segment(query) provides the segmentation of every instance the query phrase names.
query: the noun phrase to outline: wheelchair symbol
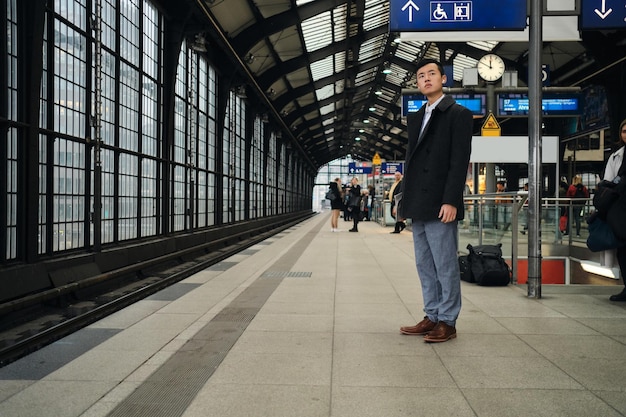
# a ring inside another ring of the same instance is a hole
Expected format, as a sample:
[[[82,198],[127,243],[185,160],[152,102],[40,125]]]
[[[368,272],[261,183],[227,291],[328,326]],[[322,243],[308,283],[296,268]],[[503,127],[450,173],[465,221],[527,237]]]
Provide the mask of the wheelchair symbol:
[[[447,14],[445,10],[441,8],[441,3],[437,3],[437,7],[433,12],[433,18],[436,20],[443,20],[441,19],[447,20]]]

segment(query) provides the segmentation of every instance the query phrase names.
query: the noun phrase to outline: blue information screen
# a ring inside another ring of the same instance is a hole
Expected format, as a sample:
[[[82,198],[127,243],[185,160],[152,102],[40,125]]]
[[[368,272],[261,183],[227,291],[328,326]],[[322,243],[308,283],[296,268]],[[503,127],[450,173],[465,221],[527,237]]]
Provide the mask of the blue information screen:
[[[483,94],[450,94],[456,101],[458,103],[464,106],[470,110],[474,116],[486,116],[486,96]],[[409,113],[418,111],[428,100],[422,95],[402,95],[402,113],[405,117]]]
[[[508,0],[504,1],[484,0],[454,1],[397,0],[390,0],[390,31],[402,32],[417,31],[453,31],[476,30],[525,30],[527,21],[527,9],[526,0]]]
[[[582,0],[581,5],[581,30],[596,29],[626,29],[626,5],[624,0]]]
[[[571,94],[566,95],[547,95],[542,98],[542,112],[544,116],[577,116],[581,114],[583,108],[581,95]],[[517,94],[502,94],[498,96],[498,116],[527,116],[529,111],[529,100],[527,95]]]

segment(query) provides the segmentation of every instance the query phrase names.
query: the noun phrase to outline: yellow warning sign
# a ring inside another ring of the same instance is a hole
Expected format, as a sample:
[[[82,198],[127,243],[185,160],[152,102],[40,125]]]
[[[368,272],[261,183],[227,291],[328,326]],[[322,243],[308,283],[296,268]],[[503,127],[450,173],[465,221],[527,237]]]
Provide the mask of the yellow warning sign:
[[[501,129],[493,113],[489,113],[485,121],[482,126],[481,131],[481,136],[501,136]]]
[[[381,158],[377,151],[373,156],[372,163],[374,165],[381,165]]]

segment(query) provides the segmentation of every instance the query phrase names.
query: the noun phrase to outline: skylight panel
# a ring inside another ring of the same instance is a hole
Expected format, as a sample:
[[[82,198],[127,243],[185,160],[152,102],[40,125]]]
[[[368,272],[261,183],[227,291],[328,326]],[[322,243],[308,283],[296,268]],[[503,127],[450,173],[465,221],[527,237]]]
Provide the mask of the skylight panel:
[[[463,77],[463,70],[467,68],[472,68],[477,66],[477,60],[462,54],[457,54],[453,60],[454,76],[454,80],[461,81]]]
[[[395,56],[410,62],[416,60],[424,46],[425,43],[421,41],[417,42],[403,42],[398,45],[395,52]]]
[[[334,70],[336,74],[337,73],[342,72],[345,68],[345,58],[346,54],[344,50],[334,55],[334,60],[335,66]]]
[[[385,35],[382,35],[367,41],[362,44],[360,49],[359,56],[359,60],[362,62],[366,62],[373,59],[379,58],[384,51],[384,45]]]
[[[367,0],[365,3],[363,29],[367,31],[385,25],[389,23],[389,0]]]
[[[324,100],[328,98],[333,96],[335,93],[333,86],[334,85],[327,85],[315,91],[315,93],[316,97],[318,101]]]
[[[331,55],[321,60],[310,63],[310,68],[313,81],[316,81],[323,78],[331,76],[334,72],[333,65],[333,56]]]
[[[331,12],[324,12],[302,22],[301,27],[302,25],[303,36],[306,49],[309,53],[322,48],[330,44],[332,41]]]
[[[335,111],[335,107],[334,103],[331,103],[331,104],[324,106],[320,108],[320,113],[321,115],[325,115],[331,113]]]
[[[491,51],[496,47],[499,42],[497,41],[470,41],[465,43],[468,44],[466,45],[480,49],[486,51]]]
[[[347,16],[346,12],[347,8],[346,4],[342,4],[336,8],[333,12],[333,21],[334,23],[332,27],[334,39],[334,42],[338,42],[346,40],[346,20]]]
[[[386,80],[396,85],[401,85],[404,80],[404,77],[407,71],[403,68],[393,63],[390,67],[391,73],[387,74],[386,76]]]
[[[358,73],[355,78],[355,84],[358,86],[366,84],[370,82],[374,81],[375,77],[377,73],[377,68],[370,68],[365,70]]]

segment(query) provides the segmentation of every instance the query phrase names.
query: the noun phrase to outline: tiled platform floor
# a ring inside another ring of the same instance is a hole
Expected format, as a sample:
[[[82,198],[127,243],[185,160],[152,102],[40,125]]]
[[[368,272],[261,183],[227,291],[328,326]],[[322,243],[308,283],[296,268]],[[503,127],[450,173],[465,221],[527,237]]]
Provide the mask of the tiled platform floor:
[[[342,222],[343,233],[331,233],[328,213],[323,213],[258,245],[29,356],[0,369],[0,417],[71,416],[297,417],[504,416],[626,416],[626,305],[607,301],[617,287],[542,286],[543,299],[527,299],[525,286],[486,288],[463,283],[463,308],[457,324],[458,338],[442,344],[425,344],[420,337],[400,336],[398,327],[420,321],[423,315],[418,281],[413,260],[411,234],[407,231],[396,235],[374,223],[360,223],[360,233],[348,233],[349,224]]]

